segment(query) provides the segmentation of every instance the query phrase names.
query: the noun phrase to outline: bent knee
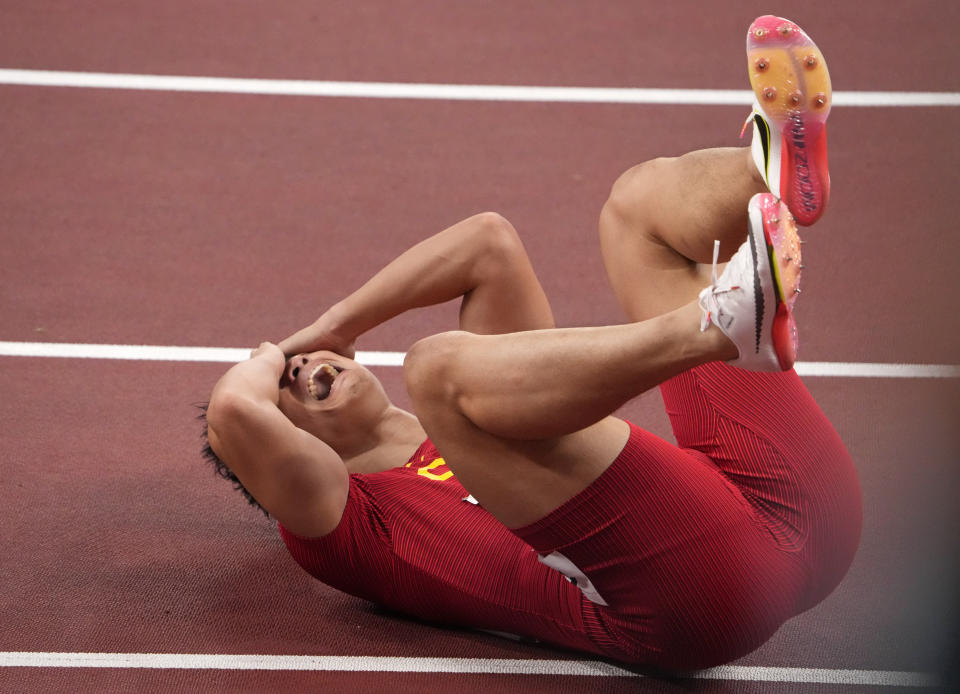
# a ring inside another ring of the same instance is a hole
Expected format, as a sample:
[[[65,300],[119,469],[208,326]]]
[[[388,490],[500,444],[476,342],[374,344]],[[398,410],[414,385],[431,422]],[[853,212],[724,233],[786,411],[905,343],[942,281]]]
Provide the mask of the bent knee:
[[[638,164],[625,172],[615,181],[601,212],[598,230],[602,249],[605,254],[618,253],[621,245],[634,243],[641,238],[657,239],[656,231],[661,222],[662,201],[657,198],[659,188],[670,167],[670,159],[658,158]]]
[[[481,250],[475,257],[475,269],[487,276],[512,272],[518,265],[525,266],[528,261],[526,251],[515,227],[503,216],[495,212],[484,212],[473,217],[475,233]]]
[[[626,171],[613,183],[606,204],[618,212],[627,212],[636,206],[637,202],[648,199],[663,182],[664,177],[670,170],[674,158],[660,157],[637,164]]]
[[[419,411],[427,406],[441,404],[448,406],[456,403],[458,395],[454,373],[457,358],[466,340],[476,338],[471,333],[460,331],[451,331],[423,338],[411,346],[404,358],[403,371],[406,388],[415,408]]]

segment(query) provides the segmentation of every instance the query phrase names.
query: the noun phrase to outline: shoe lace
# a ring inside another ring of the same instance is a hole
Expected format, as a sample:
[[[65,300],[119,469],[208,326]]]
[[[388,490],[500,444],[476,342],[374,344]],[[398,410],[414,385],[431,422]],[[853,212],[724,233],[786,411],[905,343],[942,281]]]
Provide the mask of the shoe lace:
[[[752,110],[746,119],[739,134],[739,138],[742,139],[749,125],[753,122],[756,112],[755,110]]]
[[[720,247],[720,241],[715,239],[713,249],[711,283],[709,294],[711,298],[717,295],[741,289],[739,285],[723,288],[718,286],[719,279],[717,269]],[[710,326],[713,317],[713,313],[710,307],[706,305],[706,300],[707,294],[704,294],[699,298],[698,303],[703,313],[701,318],[700,329],[701,332],[705,331]],[[712,303],[717,306],[718,313],[720,309],[719,305],[714,300]]]

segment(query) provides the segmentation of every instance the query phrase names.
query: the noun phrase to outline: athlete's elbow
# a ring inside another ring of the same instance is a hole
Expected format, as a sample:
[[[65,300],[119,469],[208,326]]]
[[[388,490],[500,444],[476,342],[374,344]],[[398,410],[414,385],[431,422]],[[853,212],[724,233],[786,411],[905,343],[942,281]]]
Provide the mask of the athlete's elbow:
[[[238,426],[242,427],[245,419],[251,416],[254,404],[248,395],[228,388],[215,390],[211,397],[206,414],[208,428],[222,437],[230,431]]]

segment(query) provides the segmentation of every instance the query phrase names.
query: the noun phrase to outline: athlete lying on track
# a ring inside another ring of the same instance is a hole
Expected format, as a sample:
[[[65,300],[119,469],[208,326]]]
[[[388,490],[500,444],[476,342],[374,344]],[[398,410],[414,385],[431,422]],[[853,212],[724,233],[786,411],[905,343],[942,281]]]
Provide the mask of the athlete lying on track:
[[[492,212],[465,220],[411,248],[312,324],[276,345],[265,343],[217,382],[207,413],[210,458],[276,520],[291,554],[308,572],[331,586],[423,619],[515,634],[652,668],[686,670],[726,663],[762,645],[786,620],[823,600],[843,579],[859,542],[861,516],[859,489],[851,457],[793,370],[797,336],[791,312],[802,266],[794,217],[809,225],[821,215],[828,193],[824,126],[831,90],[822,57],[804,32],[786,20],[763,16],[750,27],[747,50],[756,95],[754,148],[706,150],[636,166],[618,179],[600,218],[601,246],[612,286],[633,324],[556,330],[551,309],[514,228]],[[416,415],[395,408],[372,373],[352,359],[356,337],[405,311],[462,297],[459,330],[422,339],[408,351],[403,372]],[[678,444],[672,445],[610,414],[633,397],[659,384]],[[730,260],[717,277],[717,256]]]

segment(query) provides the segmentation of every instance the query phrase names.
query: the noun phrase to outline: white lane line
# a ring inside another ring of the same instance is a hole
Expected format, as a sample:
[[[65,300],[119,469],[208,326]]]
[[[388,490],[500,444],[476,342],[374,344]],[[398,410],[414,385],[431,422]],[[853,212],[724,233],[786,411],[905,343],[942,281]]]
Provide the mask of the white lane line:
[[[485,101],[648,104],[709,105],[751,105],[754,98],[752,90],[572,87],[368,82],[265,79],[56,71],[39,70],[0,69],[0,84],[14,85],[249,94],[396,99],[431,99]],[[838,106],[882,107],[895,106],[960,106],[960,92],[841,91],[833,93],[833,105]]]
[[[637,673],[600,661],[414,657],[317,656],[228,654],[116,653],[0,652],[0,667],[134,668],[173,669],[280,670],[434,673],[643,677]],[[745,666],[723,666],[686,675],[686,679],[694,679],[922,687],[934,687],[940,683],[934,674],[918,672]]]
[[[960,366],[940,364],[873,363],[829,362],[799,362],[795,364],[795,371],[801,376],[824,377],[896,378],[960,378]]]
[[[235,363],[248,358],[251,350],[242,348],[187,347],[173,346],[63,343],[17,342],[0,342],[0,356],[109,359],[147,361],[206,362]],[[823,377],[894,378],[960,378],[960,365],[933,364],[828,362],[798,362],[795,367],[800,376]],[[390,351],[359,351],[356,356],[359,362],[369,366],[402,366],[405,353]]]
[[[235,363],[249,358],[251,349],[246,348],[185,347],[175,346],[97,344],[19,342],[0,342],[0,356],[109,359],[148,361],[210,362]],[[369,366],[401,366],[405,355],[401,352],[366,351],[357,353],[357,361]]]

